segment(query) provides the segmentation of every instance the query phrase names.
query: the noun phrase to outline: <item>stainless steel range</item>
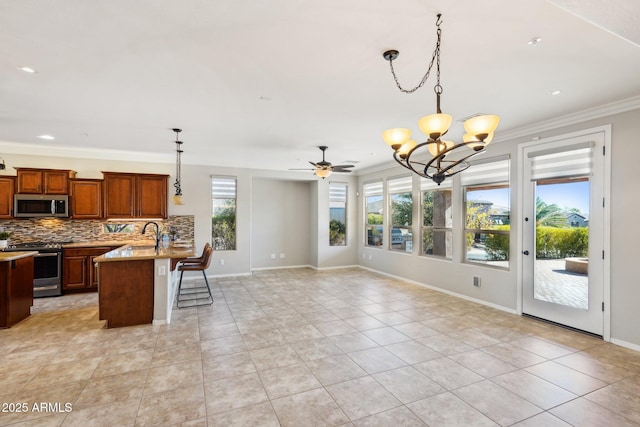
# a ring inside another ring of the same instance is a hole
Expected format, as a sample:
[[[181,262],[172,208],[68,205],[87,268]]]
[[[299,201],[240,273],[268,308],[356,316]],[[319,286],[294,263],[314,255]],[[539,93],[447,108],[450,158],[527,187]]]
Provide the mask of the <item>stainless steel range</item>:
[[[3,251],[24,251],[26,250],[39,252],[34,257],[34,298],[62,295],[62,245],[69,242],[29,242],[9,246]]]

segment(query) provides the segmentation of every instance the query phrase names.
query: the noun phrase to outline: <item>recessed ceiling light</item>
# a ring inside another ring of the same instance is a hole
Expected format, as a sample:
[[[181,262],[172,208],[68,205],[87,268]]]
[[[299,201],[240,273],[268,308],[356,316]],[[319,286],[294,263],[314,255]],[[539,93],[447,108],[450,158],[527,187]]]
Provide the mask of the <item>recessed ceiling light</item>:
[[[541,42],[542,39],[539,37],[534,37],[528,41],[528,44],[534,46]]]
[[[55,138],[54,136],[46,134],[42,135],[39,135],[38,138],[46,140],[54,140]]]
[[[26,73],[32,74],[37,73],[37,70],[34,69],[30,67],[26,66],[22,66],[20,67],[16,67],[20,70]]]
[[[550,93],[550,94],[554,96],[558,95],[562,92],[559,90],[555,90]]]

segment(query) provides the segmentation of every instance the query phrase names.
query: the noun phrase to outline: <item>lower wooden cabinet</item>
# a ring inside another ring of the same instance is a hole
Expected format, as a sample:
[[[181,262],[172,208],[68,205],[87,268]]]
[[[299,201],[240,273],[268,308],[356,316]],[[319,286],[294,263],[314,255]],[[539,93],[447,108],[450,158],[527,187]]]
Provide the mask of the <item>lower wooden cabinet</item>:
[[[24,258],[8,261],[0,262],[0,328],[10,327],[29,316],[33,301],[34,256],[30,256]]]
[[[99,256],[116,248],[118,246],[102,246],[98,247],[91,247],[71,248],[63,250],[63,292],[86,291],[97,291],[98,279],[97,269],[94,263],[94,258]]]

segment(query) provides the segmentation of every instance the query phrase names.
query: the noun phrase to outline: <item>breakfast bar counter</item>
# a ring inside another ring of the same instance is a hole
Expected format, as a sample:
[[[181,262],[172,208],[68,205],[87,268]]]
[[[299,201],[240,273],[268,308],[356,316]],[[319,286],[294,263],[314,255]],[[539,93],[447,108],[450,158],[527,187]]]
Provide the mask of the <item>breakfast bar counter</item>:
[[[157,324],[165,324],[170,323],[177,278],[175,266],[179,260],[194,256],[196,252],[192,245],[165,248],[161,246],[157,249],[152,245],[143,246],[125,245],[93,259],[98,266],[99,315],[101,320],[105,320],[107,328],[127,326],[150,323]]]

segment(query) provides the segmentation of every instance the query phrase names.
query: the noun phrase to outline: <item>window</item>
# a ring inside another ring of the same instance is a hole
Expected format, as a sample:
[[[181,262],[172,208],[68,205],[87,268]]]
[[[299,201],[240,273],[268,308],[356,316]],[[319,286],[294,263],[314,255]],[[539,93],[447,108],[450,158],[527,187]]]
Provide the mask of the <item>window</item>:
[[[468,262],[481,263],[488,265],[509,268],[510,204],[509,171],[509,159],[474,164],[474,165],[461,174],[461,183],[464,189],[466,255],[464,259]]]
[[[236,250],[236,177],[212,176],[212,245],[215,250]]]
[[[446,180],[439,186],[431,180],[422,178],[421,181],[422,205],[422,254],[425,255],[439,257],[447,259],[452,259],[453,244],[452,231],[452,199],[451,180]]]
[[[378,181],[376,182],[364,184],[363,191],[365,202],[366,224],[366,246],[381,247],[383,238],[383,202],[382,181]]]
[[[329,183],[329,206],[330,212],[329,235],[329,246],[346,246],[346,214],[347,192],[348,187],[347,184],[341,183]]]
[[[411,226],[412,226],[413,203],[412,194],[412,176],[407,176],[388,180],[388,188],[390,211],[390,222],[389,226],[390,230],[389,249],[405,252],[412,252],[413,243]]]

